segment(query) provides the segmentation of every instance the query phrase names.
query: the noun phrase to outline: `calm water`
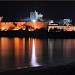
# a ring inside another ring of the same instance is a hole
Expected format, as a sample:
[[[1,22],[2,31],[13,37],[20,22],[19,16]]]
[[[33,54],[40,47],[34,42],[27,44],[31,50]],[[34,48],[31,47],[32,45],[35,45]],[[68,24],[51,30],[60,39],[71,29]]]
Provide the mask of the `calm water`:
[[[75,61],[75,39],[45,39],[29,38],[22,38],[16,37],[12,38],[4,37],[0,37],[0,71],[11,69],[17,68],[17,69],[21,68],[25,68],[34,67],[47,65],[52,66],[57,66],[62,64],[63,65],[68,63],[73,62]]]

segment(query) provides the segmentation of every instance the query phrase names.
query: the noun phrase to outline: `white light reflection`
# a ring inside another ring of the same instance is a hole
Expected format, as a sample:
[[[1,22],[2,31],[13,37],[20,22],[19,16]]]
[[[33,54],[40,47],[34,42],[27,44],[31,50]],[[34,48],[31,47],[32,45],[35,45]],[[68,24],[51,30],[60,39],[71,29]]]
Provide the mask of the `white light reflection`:
[[[34,67],[40,66],[36,61],[36,56],[35,47],[35,43],[33,38],[32,46],[32,50],[31,61],[31,65]]]

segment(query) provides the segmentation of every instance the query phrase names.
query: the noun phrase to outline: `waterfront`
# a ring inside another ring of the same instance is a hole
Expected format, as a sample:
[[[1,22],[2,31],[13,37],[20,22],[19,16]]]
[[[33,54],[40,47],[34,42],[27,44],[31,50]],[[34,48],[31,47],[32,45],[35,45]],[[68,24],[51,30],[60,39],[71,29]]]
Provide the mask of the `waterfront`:
[[[75,62],[75,39],[55,39],[39,38],[23,38],[25,37],[21,38],[17,37],[12,38],[4,37],[0,37],[0,71],[12,69],[17,68],[15,69],[24,68],[36,67],[41,66],[51,66],[49,67],[63,65],[67,64],[71,62]]]

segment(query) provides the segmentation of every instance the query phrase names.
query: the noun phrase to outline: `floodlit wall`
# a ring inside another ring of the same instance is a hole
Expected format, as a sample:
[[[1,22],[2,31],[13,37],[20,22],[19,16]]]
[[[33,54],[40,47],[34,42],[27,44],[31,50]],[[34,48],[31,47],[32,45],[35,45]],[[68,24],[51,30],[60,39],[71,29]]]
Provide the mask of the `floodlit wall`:
[[[47,22],[27,22],[27,24],[25,25],[30,26],[36,29],[36,28],[39,29],[44,27],[48,25]]]
[[[26,26],[28,26],[30,31],[34,31],[33,30],[42,28],[48,25],[48,23],[46,22],[0,22],[0,30],[3,31],[3,30],[6,31],[10,29],[11,30],[18,30],[22,29],[25,30],[26,28]]]
[[[13,27],[15,27],[13,23],[14,22],[1,22],[0,25],[0,30],[5,30],[5,31]]]
[[[62,30],[63,29],[65,31],[75,31],[75,26],[48,26],[48,32],[51,30],[55,30],[53,29],[57,28],[57,30]]]

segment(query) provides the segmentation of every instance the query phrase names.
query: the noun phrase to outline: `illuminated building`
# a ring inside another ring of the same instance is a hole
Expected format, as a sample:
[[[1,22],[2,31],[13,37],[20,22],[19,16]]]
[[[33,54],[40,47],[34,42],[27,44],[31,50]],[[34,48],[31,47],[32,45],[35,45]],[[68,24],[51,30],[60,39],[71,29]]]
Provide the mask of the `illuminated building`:
[[[19,29],[24,30],[26,30],[27,25],[28,27],[28,31],[34,31],[36,29],[40,29],[44,27],[47,27],[48,23],[46,22],[35,22],[35,20],[32,22],[1,22],[0,25],[0,29],[1,31],[14,30],[21,30]]]
[[[41,19],[42,17],[43,19],[43,15],[40,13],[39,15],[37,11],[36,13],[36,9],[34,12],[30,12],[30,20],[33,21],[33,20],[37,21]]]
[[[48,30],[49,33],[50,31],[53,32],[51,31],[55,32],[68,31],[75,31],[75,26],[74,26],[70,23],[72,23],[72,20],[68,19],[60,19],[58,22],[58,24],[54,22],[55,23],[51,23],[51,21],[49,21]]]
[[[68,25],[66,24],[71,25],[72,20],[68,19],[60,19],[59,21],[59,25]]]
[[[43,19],[43,15],[40,13],[39,15],[37,11],[36,13],[36,9],[34,12],[30,12],[30,18],[23,19],[23,21],[19,22],[2,22],[3,18],[3,17],[4,16],[0,17],[0,29],[1,31],[14,30],[26,30],[26,29],[29,31],[34,31],[34,30],[43,28],[47,30],[48,29],[48,32],[52,30],[53,31],[75,31],[75,26],[72,26],[71,22],[72,24],[72,20],[68,19],[52,20],[47,21],[43,21],[40,19]],[[47,27],[48,25],[48,28]],[[29,29],[27,29],[27,28],[28,28]]]
[[[68,24],[72,21],[70,19],[64,19],[64,24]]]
[[[49,25],[48,28],[48,32],[55,32],[68,31],[75,31],[75,26],[71,26],[67,25],[66,26],[54,25]]]

